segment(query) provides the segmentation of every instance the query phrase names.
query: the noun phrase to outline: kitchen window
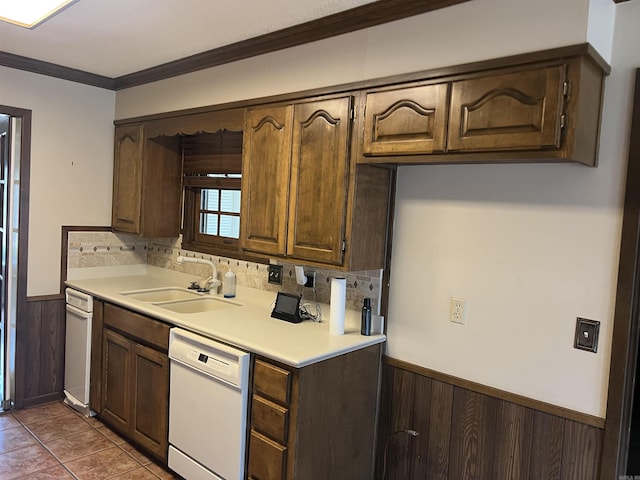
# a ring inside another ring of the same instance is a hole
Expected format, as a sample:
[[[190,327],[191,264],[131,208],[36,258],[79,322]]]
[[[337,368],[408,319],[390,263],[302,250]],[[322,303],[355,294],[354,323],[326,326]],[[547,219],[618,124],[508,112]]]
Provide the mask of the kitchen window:
[[[242,163],[242,132],[221,131],[214,134],[206,133],[183,137],[183,176],[184,192],[183,215],[183,248],[200,252],[223,255],[237,254],[239,250]]]
[[[199,230],[198,234],[238,239],[239,237],[240,219],[240,205],[241,193],[240,188],[232,188],[230,184],[228,188],[220,187],[222,188],[200,189],[199,194],[200,202],[198,215],[199,219]],[[236,178],[242,178],[239,174]],[[234,177],[230,176],[229,180]]]

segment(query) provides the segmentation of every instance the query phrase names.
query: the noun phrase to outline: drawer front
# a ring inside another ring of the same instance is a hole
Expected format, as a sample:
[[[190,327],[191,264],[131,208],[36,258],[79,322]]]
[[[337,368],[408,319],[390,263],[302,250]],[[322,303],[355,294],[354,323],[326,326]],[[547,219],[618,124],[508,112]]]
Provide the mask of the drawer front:
[[[262,396],[275,401],[283,405],[289,405],[290,401],[291,389],[292,373],[288,371],[260,360],[256,360],[254,368],[254,391]]]
[[[146,343],[163,351],[168,351],[169,335],[170,326],[154,319],[133,312],[114,305],[105,303],[104,308],[104,324],[108,326],[116,329],[144,343]]]
[[[286,458],[287,448],[273,441],[257,432],[251,431],[250,444],[248,474],[250,478],[258,480],[284,480],[286,473]]]
[[[254,395],[252,403],[252,427],[259,432],[266,435],[275,440],[281,443],[286,444],[288,436],[289,409],[285,408],[259,396]]]

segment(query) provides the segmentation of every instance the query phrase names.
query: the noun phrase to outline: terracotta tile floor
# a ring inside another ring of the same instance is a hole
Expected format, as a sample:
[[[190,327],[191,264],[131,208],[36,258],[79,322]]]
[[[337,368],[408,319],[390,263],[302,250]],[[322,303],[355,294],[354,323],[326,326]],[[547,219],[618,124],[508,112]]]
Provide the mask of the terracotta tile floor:
[[[62,403],[59,402],[24,410],[0,413],[0,480],[18,479],[41,480],[75,479],[84,480],[112,479],[117,480],[151,480],[180,478],[174,476],[145,456],[95,418],[86,418]]]

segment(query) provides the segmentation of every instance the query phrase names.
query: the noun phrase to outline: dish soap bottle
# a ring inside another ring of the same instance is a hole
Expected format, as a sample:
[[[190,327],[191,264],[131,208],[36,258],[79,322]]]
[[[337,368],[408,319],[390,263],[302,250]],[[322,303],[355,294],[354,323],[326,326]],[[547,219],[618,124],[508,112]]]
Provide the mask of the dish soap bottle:
[[[231,298],[235,297],[236,293],[236,277],[235,273],[229,270],[224,276],[223,287],[223,296],[226,298]]]
[[[367,336],[371,335],[371,304],[369,298],[364,298],[364,304],[362,308],[361,321],[361,335],[365,335]]]

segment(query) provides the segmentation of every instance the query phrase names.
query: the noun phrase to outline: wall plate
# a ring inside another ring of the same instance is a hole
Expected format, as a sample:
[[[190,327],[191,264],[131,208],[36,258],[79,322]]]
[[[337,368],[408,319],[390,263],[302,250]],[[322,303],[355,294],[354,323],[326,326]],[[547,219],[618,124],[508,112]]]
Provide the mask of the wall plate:
[[[591,320],[578,317],[576,321],[576,327],[574,341],[574,348],[589,351],[595,353],[597,352],[597,345],[599,332],[600,322],[595,320]]]
[[[269,264],[268,267],[268,284],[282,285],[283,265]]]

